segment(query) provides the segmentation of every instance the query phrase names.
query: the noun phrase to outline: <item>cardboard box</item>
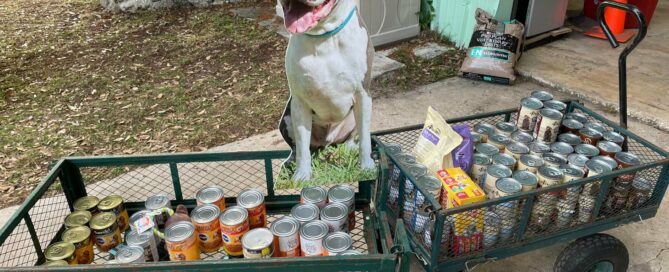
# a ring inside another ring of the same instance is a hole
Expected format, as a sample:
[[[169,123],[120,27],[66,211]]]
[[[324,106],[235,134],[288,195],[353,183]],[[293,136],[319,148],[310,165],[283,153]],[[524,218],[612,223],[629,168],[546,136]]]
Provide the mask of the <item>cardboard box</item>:
[[[437,171],[437,176],[441,179],[443,188],[442,192],[441,201],[442,206],[447,209],[484,201],[486,200],[486,196],[483,190],[460,168],[449,168]],[[455,214],[449,219],[453,224],[453,231],[454,236],[470,237],[482,234],[483,230],[484,212],[481,208]]]

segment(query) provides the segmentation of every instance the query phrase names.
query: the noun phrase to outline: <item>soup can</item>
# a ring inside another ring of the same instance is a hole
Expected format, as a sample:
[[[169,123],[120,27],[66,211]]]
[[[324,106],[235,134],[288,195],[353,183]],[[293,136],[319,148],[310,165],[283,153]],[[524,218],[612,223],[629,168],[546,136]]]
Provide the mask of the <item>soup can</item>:
[[[244,258],[249,259],[256,259],[269,258],[273,256],[275,247],[274,242],[274,237],[272,233],[269,229],[265,228],[257,228],[249,231],[242,236],[243,254]]]
[[[64,261],[71,265],[77,265],[77,259],[75,255],[75,247],[73,244],[65,242],[57,242],[48,246],[45,251],[44,254],[47,261]]]
[[[614,158],[618,164],[617,169],[622,169],[637,166],[641,164],[640,158],[632,153],[628,152],[617,152],[614,156]],[[624,184],[631,184],[635,178],[636,172],[624,174],[618,177],[616,182]]]
[[[521,130],[516,130],[518,131],[513,132],[511,136],[511,140],[515,142],[520,143],[527,145],[533,141],[535,141],[534,140],[533,136],[529,133]]]
[[[103,252],[107,252],[117,246],[121,243],[121,233],[119,229],[117,219],[115,214],[111,212],[100,212],[92,217],[90,223],[90,227],[93,232],[94,237],[96,246],[98,250]]]
[[[580,122],[574,119],[563,119],[561,127],[561,131],[564,133],[573,133],[573,135],[577,134],[579,130],[583,128],[584,127],[583,123]]]
[[[160,249],[162,244],[152,230],[148,230],[142,233],[139,233],[135,230],[130,230],[126,236],[125,242],[126,242],[128,246],[134,246],[139,247],[143,249],[144,257],[145,261],[149,262],[154,261],[154,255],[160,260]],[[156,248],[152,250],[151,242],[152,238],[156,243]]]
[[[494,134],[495,127],[492,125],[485,123],[480,123],[473,126],[474,130],[474,131],[480,134],[481,136],[481,140],[484,144],[485,143],[487,142],[490,135]]]
[[[613,157],[617,154],[615,153],[621,152],[622,150],[621,146],[613,142],[602,140],[597,143],[597,146],[600,152],[599,154],[602,155],[606,156]]]
[[[620,146],[622,146],[625,139],[622,135],[616,132],[611,131],[607,131],[603,133],[603,139],[607,141],[613,142]]]
[[[589,122],[588,117],[585,115],[581,113],[577,112],[570,112],[565,114],[565,119],[573,119],[578,121],[584,124],[588,122]]]
[[[80,226],[87,226],[89,223],[91,219],[92,215],[89,211],[74,211],[67,216],[64,221],[64,224],[67,229],[72,228]]]
[[[338,202],[334,202],[332,203],[328,203],[320,212],[320,219],[327,224],[329,228],[329,232],[344,231],[349,232],[348,223],[348,207],[344,203]]]
[[[560,142],[566,143],[573,147],[577,146],[577,145],[581,144],[581,140],[580,137],[574,134],[570,133],[563,133],[559,135],[558,136],[557,141]]]
[[[606,163],[613,169],[618,169],[619,165],[617,161],[614,159],[608,156],[603,156],[599,155],[601,156],[596,156],[591,159],[595,160],[599,160],[602,161]]]
[[[580,179],[581,179],[585,176],[585,172],[582,168],[572,164],[564,164],[560,166],[560,168],[564,174],[564,181],[565,183]]]
[[[565,113],[567,106],[565,103],[558,100],[551,100],[543,102],[544,106],[544,108],[547,108],[552,109],[558,111],[562,113]]]
[[[582,128],[584,129],[579,130],[578,134],[581,139],[582,142],[586,144],[596,145],[599,140],[603,137],[602,133],[594,129],[587,127]]]
[[[494,145],[499,151],[499,153],[504,153],[505,147],[507,144],[511,142],[511,139],[507,136],[500,134],[494,134],[489,136],[488,143]]]
[[[120,264],[140,263],[144,263],[145,261],[144,249],[140,247],[134,246],[126,246],[119,249],[117,253],[115,261]]]
[[[550,146],[544,143],[540,142],[533,142],[528,145],[528,146],[530,149],[530,154],[538,156],[542,156],[545,153],[547,153],[551,151],[550,148]]]
[[[145,208],[152,211],[158,213],[154,216],[154,220],[155,220],[159,229],[163,229],[167,220],[170,216],[170,215],[167,209],[172,209],[168,195],[162,194],[157,194],[159,195],[154,195],[147,198],[145,202]]]
[[[506,166],[507,167],[513,171],[515,169],[517,161],[516,160],[513,156],[504,153],[500,153],[493,156],[493,164],[497,164]]]
[[[589,159],[588,157],[582,154],[572,153],[574,154],[570,154],[567,158],[568,160],[568,164],[570,164],[580,168],[584,171],[584,174],[587,174],[585,164]]]
[[[518,116],[516,120],[516,124],[518,124],[518,129],[524,131],[532,131],[537,121],[539,114],[540,109],[543,107],[542,101],[536,98],[532,97],[526,97],[521,100],[520,107],[518,112]]]
[[[551,109],[545,108],[540,111],[539,118],[535,127],[533,135],[537,141],[540,141],[546,143],[551,143],[555,141],[559,133],[559,129],[560,125],[563,115],[558,111]]]
[[[220,186],[215,185],[213,186],[207,186],[201,189],[196,192],[196,202],[199,207],[206,204],[212,204],[218,207],[221,211],[225,209],[226,206],[224,194],[224,188]]]
[[[487,194],[492,194],[495,190],[496,183],[498,179],[511,177],[512,173],[511,169],[503,165],[495,164],[488,166],[484,183],[484,189]]]
[[[473,156],[473,163],[470,171],[470,175],[473,180],[480,186],[478,187],[483,187],[483,181],[485,177],[487,167],[492,164],[491,158],[483,154],[479,153],[475,153]]]
[[[556,185],[563,183],[564,175],[558,168],[550,166],[542,166],[539,170],[537,175],[539,184],[541,187],[545,187],[549,186]]]
[[[219,219],[220,217],[221,211],[217,205],[211,204],[204,204],[193,209],[191,213],[191,218],[196,230],[198,234],[199,245],[202,252],[207,253],[215,252],[219,250],[222,244],[221,228]]]
[[[227,255],[238,257],[243,255],[242,245],[241,240],[243,235],[250,230],[248,211],[244,207],[234,206],[225,209],[220,216],[220,224],[224,250]]]
[[[514,160],[519,160],[521,155],[528,154],[529,154],[529,147],[526,145],[522,143],[516,142],[512,142],[508,144],[507,143],[505,150],[505,154],[511,155],[516,159]]]
[[[544,162],[542,158],[536,155],[527,154],[521,156],[518,165],[517,170],[521,170],[528,171],[532,173],[536,174],[538,170],[542,165],[543,167]]]
[[[417,182],[421,188],[425,190],[436,202],[440,202],[439,201],[441,194],[442,183],[439,179],[434,176],[426,175],[418,178]],[[430,205],[430,202],[425,200],[425,196],[418,190],[416,193],[415,203],[417,208],[424,208]]]
[[[556,153],[552,152],[550,153],[544,153],[542,157],[542,158],[544,162],[544,166],[551,166],[556,168],[563,164],[568,162],[567,158],[563,155]]]
[[[513,179],[517,180],[522,186],[521,192],[526,192],[531,191],[537,188],[538,182],[538,177],[533,173],[529,171],[521,170],[520,171],[516,171],[513,175]]]
[[[480,134],[476,132],[470,131],[471,136],[471,140],[474,145],[481,143],[482,143],[482,138],[481,134]]]
[[[294,206],[291,210],[291,216],[300,222],[301,227],[302,226],[307,223],[313,221],[318,220],[320,212],[319,208],[315,204],[301,203],[303,204],[298,204]]]
[[[547,101],[555,99],[554,98],[554,97],[551,93],[541,90],[536,90],[531,93],[531,97],[535,98],[543,102]]]
[[[171,261],[187,261],[200,260],[200,248],[198,245],[195,226],[191,222],[183,221],[174,224],[165,230],[165,237],[166,245]]]
[[[88,264],[92,263],[95,257],[93,246],[92,232],[88,227],[84,226],[78,226],[65,230],[61,236],[61,241],[75,245],[74,257],[75,256],[77,264]]]
[[[354,250],[347,250],[343,252],[342,252],[336,255],[339,256],[347,256],[362,255],[362,253],[358,251]]]
[[[307,203],[316,205],[320,210],[326,205],[327,201],[327,191],[322,187],[316,186],[311,187],[306,187],[301,190],[300,199],[300,203]],[[397,180],[398,182],[400,172],[398,167],[397,170]]]
[[[129,227],[128,223],[129,219],[129,215],[127,210],[125,207],[124,202],[122,197],[118,195],[111,195],[104,198],[99,202],[98,207],[99,212],[113,212],[117,216],[118,224],[119,228],[121,232],[125,232]]]
[[[601,123],[592,121],[588,122],[587,121],[584,125],[585,128],[589,128],[597,131],[603,134],[603,133],[607,131],[606,127]]]
[[[300,243],[302,256],[308,257],[309,256],[323,256],[324,252],[323,245],[323,241],[324,237],[328,234],[328,226],[325,222],[318,220],[307,223],[301,227],[300,232]]]
[[[348,250],[352,249],[353,240],[349,234],[344,232],[333,232],[325,236],[323,240],[323,256],[335,256]]]
[[[551,149],[552,152],[565,156],[565,157],[574,152],[574,149],[570,144],[562,142],[556,142],[550,145]]]
[[[270,227],[270,230],[274,236],[275,256],[280,257],[298,257],[301,255],[299,237],[300,222],[294,218],[290,217],[285,217],[273,222]]]
[[[346,185],[337,185],[329,189],[328,194],[328,201],[331,203],[342,203],[348,207],[348,230],[351,231],[355,228],[356,224],[355,217],[355,195],[354,191],[350,186]],[[421,175],[427,174],[427,169],[421,165],[420,165],[410,167],[409,171],[416,175],[415,177],[418,177],[417,173],[424,173]],[[411,182],[407,180],[406,184],[410,184]],[[419,172],[412,172],[417,171]]]
[[[74,211],[88,211],[93,215],[97,214],[99,212],[98,207],[97,207],[100,201],[97,197],[93,196],[85,196],[76,200],[73,205]]]
[[[517,128],[515,124],[510,122],[498,122],[495,126],[494,134],[498,134],[505,135],[505,136],[510,137],[513,132],[517,130]]]
[[[591,144],[589,144],[583,143],[585,144],[580,144],[576,146],[575,146],[574,150],[576,154],[581,154],[589,158],[592,158],[598,155],[599,155],[599,149],[595,146]]]
[[[476,144],[475,149],[476,153],[485,155],[486,156],[491,159],[496,154],[500,153],[499,148],[498,148],[494,145],[487,143],[482,143],[477,145]]]
[[[520,182],[512,178],[501,178],[496,181],[495,199],[496,198],[498,198],[512,195],[521,192],[523,186]]]
[[[251,229],[257,228],[266,227],[267,220],[266,217],[267,213],[264,199],[264,195],[258,190],[254,189],[245,189],[240,192],[237,197],[237,205],[244,208],[248,210],[249,225]]]

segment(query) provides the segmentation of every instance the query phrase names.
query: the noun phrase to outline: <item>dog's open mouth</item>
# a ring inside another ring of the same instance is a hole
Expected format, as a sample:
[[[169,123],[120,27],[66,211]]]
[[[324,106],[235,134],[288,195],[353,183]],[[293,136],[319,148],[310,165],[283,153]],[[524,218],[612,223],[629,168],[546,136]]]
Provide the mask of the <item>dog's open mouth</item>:
[[[285,19],[285,25],[289,33],[304,33],[318,24],[319,20],[329,15],[334,5],[337,0],[325,0],[319,4],[313,4],[320,2],[319,0],[282,0]]]

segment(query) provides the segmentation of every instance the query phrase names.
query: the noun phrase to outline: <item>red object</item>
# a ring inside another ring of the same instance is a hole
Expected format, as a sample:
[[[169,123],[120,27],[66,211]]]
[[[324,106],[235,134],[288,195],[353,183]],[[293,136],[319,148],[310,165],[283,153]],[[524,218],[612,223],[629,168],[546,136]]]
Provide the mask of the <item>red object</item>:
[[[647,25],[650,25],[651,19],[656,8],[659,0],[628,0],[628,3],[637,6],[641,10],[645,17]],[[599,5],[604,0],[584,0],[584,8],[583,8],[585,16],[597,21],[597,9]],[[638,28],[638,24],[633,16],[627,16],[625,20],[625,28]]]
[[[609,7],[607,7],[604,12],[604,19],[607,23],[612,33],[616,38],[617,42],[627,42],[633,37],[635,33],[629,30],[625,30],[625,25],[626,11]],[[585,36],[586,35],[597,38],[606,40],[607,38],[599,25],[598,25],[585,32]],[[627,3],[627,0],[614,0],[617,2],[625,4]]]

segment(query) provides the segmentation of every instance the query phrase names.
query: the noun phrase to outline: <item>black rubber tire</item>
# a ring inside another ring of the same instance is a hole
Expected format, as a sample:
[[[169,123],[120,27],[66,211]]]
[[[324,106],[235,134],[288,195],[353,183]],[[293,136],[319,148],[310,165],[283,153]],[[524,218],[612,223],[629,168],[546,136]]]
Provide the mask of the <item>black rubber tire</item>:
[[[627,271],[629,263],[629,254],[624,244],[616,238],[610,235],[600,233],[580,238],[569,244],[560,254],[557,258],[554,267],[554,272],[587,272],[597,263],[603,261],[608,261],[612,263],[614,272],[623,272]]]

